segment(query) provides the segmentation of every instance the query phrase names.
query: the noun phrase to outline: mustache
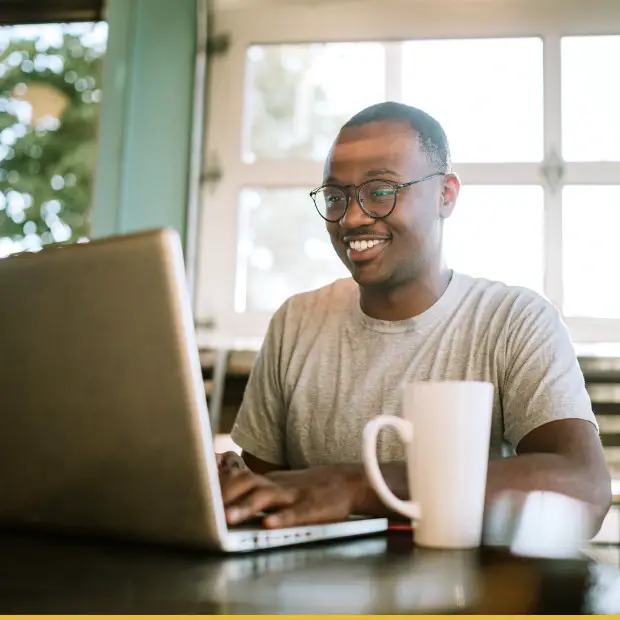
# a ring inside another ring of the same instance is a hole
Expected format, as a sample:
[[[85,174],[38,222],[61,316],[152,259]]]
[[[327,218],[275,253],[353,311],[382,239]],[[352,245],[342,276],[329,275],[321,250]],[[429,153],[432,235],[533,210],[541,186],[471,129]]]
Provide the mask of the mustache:
[[[359,227],[355,229],[347,229],[342,235],[341,233],[341,238],[348,236],[375,235],[376,233],[371,226],[362,226],[364,227]]]

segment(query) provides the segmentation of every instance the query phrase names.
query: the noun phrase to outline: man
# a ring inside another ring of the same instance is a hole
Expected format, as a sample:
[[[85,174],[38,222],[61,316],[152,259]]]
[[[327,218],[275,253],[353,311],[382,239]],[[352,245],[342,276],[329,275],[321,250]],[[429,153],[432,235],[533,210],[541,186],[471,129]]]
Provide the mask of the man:
[[[266,510],[265,527],[279,527],[341,519],[352,513],[375,515],[389,514],[369,486],[361,464],[362,432],[367,421],[380,413],[399,414],[402,381],[423,380],[485,380],[495,385],[487,499],[504,490],[554,490],[589,502],[599,526],[610,505],[610,480],[590,403],[568,333],[556,309],[534,291],[452,273],[442,258],[442,230],[455,206],[461,184],[452,171],[447,137],[438,122],[420,110],[395,103],[381,103],[356,114],[341,130],[325,164],[324,185],[310,194],[325,221],[334,249],[353,277],[291,298],[275,313],[251,375],[232,437],[243,448],[243,467],[228,455],[221,456],[221,481],[228,522],[234,525]],[[385,434],[377,447],[387,482],[395,493],[404,498],[408,494],[402,447],[395,435]],[[513,456],[502,458],[502,444],[509,444]]]

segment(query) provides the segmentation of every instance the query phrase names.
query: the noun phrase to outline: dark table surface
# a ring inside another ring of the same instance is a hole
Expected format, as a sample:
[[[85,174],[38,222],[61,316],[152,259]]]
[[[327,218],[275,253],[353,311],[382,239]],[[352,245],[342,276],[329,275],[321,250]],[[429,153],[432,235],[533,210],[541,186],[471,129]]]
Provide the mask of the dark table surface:
[[[483,549],[470,552],[440,552],[414,548],[409,535],[402,533],[247,554],[233,557],[208,553],[4,531],[0,536],[0,613],[386,613],[447,612],[496,613],[620,613],[620,571],[586,557],[573,560],[548,560],[516,558],[504,552]]]

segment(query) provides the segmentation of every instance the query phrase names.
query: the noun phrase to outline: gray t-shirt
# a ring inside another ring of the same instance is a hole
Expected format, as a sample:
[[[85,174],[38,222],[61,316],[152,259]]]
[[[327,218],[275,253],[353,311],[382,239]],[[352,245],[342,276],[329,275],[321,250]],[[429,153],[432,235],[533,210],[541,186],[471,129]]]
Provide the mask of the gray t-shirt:
[[[559,419],[578,418],[596,423],[578,362],[566,328],[556,308],[538,294],[530,290],[454,273],[444,294],[431,308],[415,318],[393,322],[371,319],[360,310],[359,289],[352,279],[341,279],[321,289],[293,296],[273,316],[264,342],[251,374],[231,438],[244,450],[269,463],[296,468],[338,463],[361,463],[363,425],[377,414],[400,415],[402,383],[415,380],[480,380],[492,382],[495,388],[490,458],[514,451],[521,439],[540,425]],[[382,433],[378,446],[379,461],[385,462],[403,459],[402,445],[391,428]]]

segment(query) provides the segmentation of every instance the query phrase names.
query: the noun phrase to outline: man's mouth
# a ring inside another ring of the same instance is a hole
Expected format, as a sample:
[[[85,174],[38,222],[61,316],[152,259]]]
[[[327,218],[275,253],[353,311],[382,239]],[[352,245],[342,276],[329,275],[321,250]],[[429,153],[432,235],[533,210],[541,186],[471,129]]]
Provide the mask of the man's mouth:
[[[353,262],[365,262],[373,259],[381,253],[387,246],[389,242],[389,238],[368,238],[366,239],[353,239],[345,240],[345,244],[347,249],[347,257]]]
[[[375,246],[383,241],[376,239],[371,239],[369,240],[356,240],[349,242],[349,247],[354,250],[359,252],[360,251],[365,251]]]

